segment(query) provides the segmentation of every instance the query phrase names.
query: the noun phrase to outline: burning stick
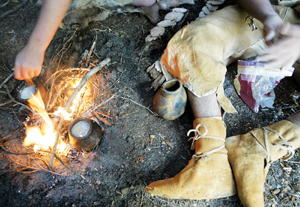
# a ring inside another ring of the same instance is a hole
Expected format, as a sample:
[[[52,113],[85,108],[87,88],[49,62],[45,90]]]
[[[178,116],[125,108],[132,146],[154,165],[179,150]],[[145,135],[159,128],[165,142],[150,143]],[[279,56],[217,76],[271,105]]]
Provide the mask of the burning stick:
[[[65,111],[69,111],[68,110],[77,94],[84,85],[88,80],[90,77],[96,73],[102,68],[110,62],[110,58],[106,58],[106,59],[102,61],[95,67],[87,73],[86,74],[82,79],[80,83],[75,89],[73,93],[66,104],[65,108],[64,109]],[[65,118],[61,117],[57,130],[56,134],[55,141],[51,154],[51,157],[49,165],[50,165],[50,168],[52,168],[54,156],[55,156],[55,152],[57,147],[57,142],[58,144],[60,130],[61,130],[64,119]]]

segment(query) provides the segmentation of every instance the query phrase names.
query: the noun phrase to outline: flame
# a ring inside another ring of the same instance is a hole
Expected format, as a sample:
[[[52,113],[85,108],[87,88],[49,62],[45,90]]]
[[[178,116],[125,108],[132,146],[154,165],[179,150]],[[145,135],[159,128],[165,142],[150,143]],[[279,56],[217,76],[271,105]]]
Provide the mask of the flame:
[[[33,145],[34,147],[34,151],[36,152],[41,149],[47,150],[52,147],[54,146],[55,141],[56,133],[54,129],[53,124],[48,114],[45,109],[44,103],[39,92],[39,90],[37,90],[37,92],[30,97],[27,101],[28,101],[30,107],[36,112],[40,114],[44,121],[41,128],[36,126],[30,127],[26,126],[27,132],[27,134],[24,140],[24,146],[28,146]],[[66,143],[61,143],[57,145],[57,149],[60,151],[64,151]]]
[[[78,93],[74,99],[72,104],[69,109],[70,112],[65,111],[61,106],[53,113],[56,115],[61,116],[66,120],[71,120],[75,112],[80,101],[81,96],[82,96],[85,91],[85,89],[83,86],[80,91]],[[72,84],[71,84],[73,88],[75,88],[79,85],[80,81],[81,80],[77,80]]]
[[[47,112],[46,112],[44,103],[38,90],[27,100],[30,108],[31,108],[36,112],[40,114],[44,121],[41,127],[33,126],[35,127],[26,127],[27,131],[27,134],[24,140],[24,146],[29,146],[33,145],[35,153],[41,149],[47,150],[53,147],[55,142],[56,132],[53,126],[53,124]],[[61,106],[53,114],[63,117],[65,121],[66,120],[71,120],[76,109],[80,101],[80,98],[85,91],[84,86],[76,96],[71,106],[70,107],[69,112],[65,111]],[[57,151],[64,151],[66,144],[60,141],[57,146]],[[74,88],[78,86],[81,80],[77,80],[76,82],[72,84]]]

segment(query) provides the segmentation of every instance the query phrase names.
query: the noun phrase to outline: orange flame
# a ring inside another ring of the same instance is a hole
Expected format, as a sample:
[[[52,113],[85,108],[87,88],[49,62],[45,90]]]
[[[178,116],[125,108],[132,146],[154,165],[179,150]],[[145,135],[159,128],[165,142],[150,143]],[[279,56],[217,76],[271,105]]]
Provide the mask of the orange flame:
[[[41,130],[38,126],[30,127],[26,127],[27,131],[27,134],[24,140],[24,146],[28,146],[33,145],[34,147],[34,151],[36,152],[40,149],[48,150],[50,148],[54,146],[55,138],[56,133],[54,129],[53,124],[48,114],[45,109],[44,103],[38,90],[37,91],[37,92],[30,97],[27,101],[28,101],[29,105],[35,112],[39,113],[44,120],[44,121],[41,128],[44,130]],[[65,149],[66,145],[65,143],[59,143],[57,147],[58,151],[62,151]]]
[[[40,114],[44,121],[40,129],[38,126],[30,127],[26,127],[27,131],[27,134],[24,140],[24,146],[29,146],[33,145],[36,152],[41,149],[47,150],[53,147],[55,142],[56,132],[54,129],[53,124],[47,112],[46,112],[44,103],[38,89],[28,100],[29,106],[36,112]],[[85,91],[83,87],[77,95],[72,104],[69,110],[70,112],[65,111],[61,106],[53,113],[56,115],[61,116],[66,120],[71,120],[78,104],[79,104],[80,98]],[[64,151],[66,144],[60,141],[57,146],[57,151]],[[74,89],[81,82],[78,80],[73,84]]]

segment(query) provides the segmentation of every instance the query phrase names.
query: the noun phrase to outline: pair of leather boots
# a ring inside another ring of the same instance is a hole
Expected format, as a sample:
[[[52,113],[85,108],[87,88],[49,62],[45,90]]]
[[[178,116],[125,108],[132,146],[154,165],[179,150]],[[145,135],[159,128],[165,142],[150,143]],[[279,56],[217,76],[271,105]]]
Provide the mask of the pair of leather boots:
[[[253,206],[257,207],[264,206],[263,187],[270,164],[280,158],[292,157],[295,149],[300,148],[300,128],[290,121],[282,121],[268,127],[253,130],[246,134],[226,138],[226,126],[220,117],[214,118],[199,118],[193,121],[195,135],[194,142],[195,154],[184,169],[173,178],[155,182],[146,187],[147,191],[152,194],[164,197],[178,199],[210,199],[231,196],[237,193],[244,206]],[[257,20],[252,18],[238,6],[230,6],[195,21],[177,32],[170,41],[160,62],[165,65],[169,73],[181,80],[185,87],[199,96],[203,96],[213,93],[217,93],[218,100],[223,109],[228,112],[235,112],[234,108],[224,94],[223,84],[227,65],[235,60],[260,55],[266,46],[263,37],[263,25]],[[284,21],[294,24],[300,24],[299,13],[287,7],[274,6],[274,8]]]
[[[294,149],[300,147],[300,127],[289,121],[281,121],[268,127],[253,130],[246,134],[226,138],[226,128],[224,122],[219,118],[197,118],[193,123],[198,139],[195,143],[195,154],[184,169],[173,178],[168,179],[151,183],[146,189],[149,193],[164,197],[176,199],[211,199],[236,195],[236,190],[240,199],[244,206],[260,207],[264,205],[263,187],[270,164],[282,157],[289,157],[293,155]]]

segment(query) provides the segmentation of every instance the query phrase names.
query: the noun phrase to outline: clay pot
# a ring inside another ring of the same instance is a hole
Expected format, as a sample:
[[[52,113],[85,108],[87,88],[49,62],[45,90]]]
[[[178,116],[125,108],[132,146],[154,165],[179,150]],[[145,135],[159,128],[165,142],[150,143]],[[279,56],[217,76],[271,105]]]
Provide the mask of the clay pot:
[[[172,79],[170,80],[165,82],[158,92],[156,94],[154,98],[153,103],[154,111],[159,114],[162,118],[169,120],[173,120],[181,116],[185,111],[186,104],[187,100],[187,96],[185,90],[182,85],[181,81],[178,79]]]
[[[97,123],[89,119],[85,118],[78,118],[71,123],[68,129],[69,139],[70,144],[75,148],[81,151],[82,150],[88,152],[94,149],[98,146],[102,139],[102,131]]]
[[[27,85],[25,81],[22,81],[20,85],[18,86],[14,92],[14,96],[22,102],[26,104],[27,104],[28,98],[29,100],[32,96],[32,95],[36,96],[40,96],[45,104],[47,103],[49,94],[47,89],[46,88],[43,84],[36,80],[34,81],[33,81],[35,85]]]

